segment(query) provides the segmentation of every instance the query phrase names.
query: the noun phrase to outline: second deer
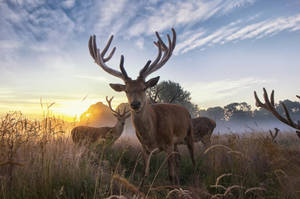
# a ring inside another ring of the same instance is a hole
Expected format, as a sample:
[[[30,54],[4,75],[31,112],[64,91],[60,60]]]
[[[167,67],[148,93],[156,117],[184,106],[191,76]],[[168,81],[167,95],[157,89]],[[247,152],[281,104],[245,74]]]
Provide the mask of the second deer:
[[[198,117],[192,119],[194,136],[194,142],[198,142],[201,141],[204,145],[206,147],[210,145],[211,143],[211,136],[216,126],[216,122],[213,120],[209,118],[205,117]]]
[[[78,126],[72,129],[71,134],[73,142],[77,144],[84,144],[82,143],[90,144],[95,143],[99,141],[103,141],[106,143],[113,144],[121,135],[123,131],[126,119],[130,116],[129,110],[127,111],[126,112],[126,108],[124,108],[122,114],[120,110],[115,111],[111,106],[111,102],[113,98],[109,99],[106,96],[106,100],[112,113],[117,120],[117,122],[114,127],[98,127],[100,128],[85,126]]]

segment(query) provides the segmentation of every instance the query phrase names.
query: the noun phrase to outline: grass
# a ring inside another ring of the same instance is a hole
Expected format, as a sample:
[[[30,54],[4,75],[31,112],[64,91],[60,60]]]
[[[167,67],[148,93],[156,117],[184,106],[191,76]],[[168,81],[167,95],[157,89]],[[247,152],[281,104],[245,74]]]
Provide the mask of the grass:
[[[110,198],[151,198],[155,199],[172,198],[191,198],[195,199],[210,198],[241,198],[257,199],[261,198],[272,199],[293,199],[300,198],[300,141],[294,133],[282,132],[276,139],[277,143],[272,142],[267,133],[261,132],[256,132],[239,135],[235,134],[215,135],[212,141],[213,145],[205,150],[200,143],[196,145],[196,167],[195,172],[185,146],[180,147],[181,156],[180,165],[180,186],[172,186],[168,179],[167,165],[163,165],[166,155],[162,153],[152,156],[150,167],[150,176],[146,179],[144,188],[138,189],[138,185],[143,175],[143,164],[140,146],[130,140],[121,140],[112,147],[107,147],[98,145],[86,147],[75,146],[72,142],[69,135],[71,129],[76,123],[68,123],[48,115],[41,121],[30,121],[20,113],[13,112],[8,114],[0,119],[0,198],[6,199],[15,198]]]

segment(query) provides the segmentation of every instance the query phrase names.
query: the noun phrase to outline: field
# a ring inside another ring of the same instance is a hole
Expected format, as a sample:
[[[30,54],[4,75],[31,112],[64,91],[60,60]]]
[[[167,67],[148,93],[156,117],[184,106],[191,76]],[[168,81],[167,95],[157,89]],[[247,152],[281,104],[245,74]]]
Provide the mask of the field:
[[[28,120],[20,113],[14,112],[2,117],[0,121],[0,198],[22,198],[26,199],[49,198],[119,198],[123,199],[138,198],[184,198],[188,199],[217,198],[240,198],[293,199],[300,198],[300,140],[294,132],[281,132],[274,143],[266,132],[253,132],[241,135],[234,134],[214,135],[211,147],[204,149],[201,144],[195,144],[197,165],[194,171],[185,146],[180,147],[181,156],[180,163],[180,186],[171,185],[168,178],[165,154],[161,153],[153,156],[151,160],[150,175],[142,188],[138,189],[139,183],[143,175],[143,164],[140,146],[131,140],[121,140],[112,147],[100,145],[85,147],[75,146],[70,138],[70,130],[77,123],[67,123],[46,114],[42,121],[34,121]]]

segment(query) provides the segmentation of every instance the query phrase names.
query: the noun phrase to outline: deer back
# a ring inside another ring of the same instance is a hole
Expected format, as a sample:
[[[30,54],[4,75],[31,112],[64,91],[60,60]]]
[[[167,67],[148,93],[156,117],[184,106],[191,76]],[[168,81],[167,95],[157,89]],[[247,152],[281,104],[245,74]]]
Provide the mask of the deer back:
[[[201,140],[204,136],[208,136],[210,137],[213,131],[216,126],[216,125],[215,121],[209,118],[205,117],[197,117],[192,119],[193,128],[194,136],[194,141],[197,142]]]
[[[89,143],[93,143],[97,141],[98,139],[102,138],[106,138],[112,129],[112,127],[100,127],[100,128],[85,126],[79,126],[72,129],[71,134],[73,142],[77,144],[78,143],[86,142]]]

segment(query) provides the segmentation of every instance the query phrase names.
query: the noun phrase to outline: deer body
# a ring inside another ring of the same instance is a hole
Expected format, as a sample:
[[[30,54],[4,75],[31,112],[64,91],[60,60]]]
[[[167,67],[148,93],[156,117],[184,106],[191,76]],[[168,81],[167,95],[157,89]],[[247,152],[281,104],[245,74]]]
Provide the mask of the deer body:
[[[215,121],[209,118],[205,117],[198,117],[192,119],[193,127],[194,142],[198,142],[201,141],[204,145],[206,147],[211,144],[211,136],[216,126],[216,125]]]
[[[112,142],[113,143],[114,142],[121,136],[124,126],[118,122],[114,127],[98,127],[100,128],[95,127],[83,126],[78,126],[72,129],[71,134],[73,142],[77,144],[86,143],[87,143],[91,144],[101,140],[108,140]]]
[[[132,119],[136,132],[138,138],[142,144],[146,152],[149,153],[156,148],[158,148],[163,151],[169,150],[169,147],[184,142],[184,140],[189,133],[191,133],[192,125],[190,119],[190,115],[188,111],[183,107],[175,104],[148,104],[148,102],[145,106],[143,111],[139,113],[132,112]]]

